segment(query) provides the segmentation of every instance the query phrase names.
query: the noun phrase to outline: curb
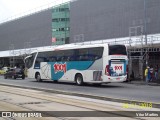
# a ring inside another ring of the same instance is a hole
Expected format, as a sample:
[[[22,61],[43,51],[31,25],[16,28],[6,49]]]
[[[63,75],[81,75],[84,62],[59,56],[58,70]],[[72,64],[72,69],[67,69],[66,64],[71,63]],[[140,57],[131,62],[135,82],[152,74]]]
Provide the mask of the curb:
[[[0,83],[0,85],[5,86],[7,86],[19,88],[36,90],[46,92],[58,94],[70,95],[74,96],[83,97],[95,99],[99,100],[110,101],[115,102],[119,102],[127,104],[132,104],[141,105],[139,106],[144,107],[146,106],[142,106],[142,103],[143,105],[146,104],[151,103],[151,102],[142,101],[132,100],[125,99],[113,98],[102,96],[98,96],[89,94],[79,93],[64,91],[57,90],[51,89],[36,88],[34,87],[21,86],[8,84],[4,84]],[[160,108],[160,103],[152,103],[152,106],[154,108]],[[147,106],[145,107],[147,108]]]
[[[160,83],[157,83],[149,82],[147,85],[146,82],[138,82],[132,81],[134,82],[130,81],[132,82],[126,82],[126,84],[132,84],[139,85],[143,85],[156,86],[160,86]]]

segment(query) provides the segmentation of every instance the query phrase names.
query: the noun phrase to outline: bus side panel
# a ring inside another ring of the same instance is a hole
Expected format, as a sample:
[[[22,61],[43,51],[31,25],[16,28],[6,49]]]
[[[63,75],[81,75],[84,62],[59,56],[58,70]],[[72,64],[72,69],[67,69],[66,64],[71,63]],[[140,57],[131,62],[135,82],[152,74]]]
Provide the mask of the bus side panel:
[[[72,80],[74,75],[75,77],[75,74],[81,72],[79,73],[83,72],[83,71],[88,69],[94,62],[92,61],[74,61],[70,62],[51,62],[47,63],[50,64],[51,68],[51,76],[52,80],[63,80],[61,79],[65,80],[65,78],[69,79],[71,78]]]
[[[104,79],[106,66],[107,65],[109,64],[109,58],[108,53],[109,55],[108,46],[108,45],[104,47],[103,55],[102,60],[103,58],[103,64],[102,77],[103,81]]]
[[[78,73],[82,74],[84,82],[93,82],[93,76],[96,76],[92,74],[96,71],[102,71],[103,67],[103,63],[102,59],[103,58],[99,59],[93,62],[93,64],[92,64],[88,61],[81,61],[81,62],[79,61],[78,63],[76,62],[75,61],[73,65],[73,61],[71,64],[71,62],[67,62],[67,69],[68,71],[66,72],[60,80],[74,81],[75,77],[76,74]],[[73,67],[74,65],[75,67],[75,68],[75,69],[74,69],[69,70],[68,69]],[[78,66],[74,64],[80,64]],[[76,68],[79,68],[80,69],[77,69]],[[85,66],[87,67],[84,67]]]
[[[77,70],[73,69],[72,70],[68,70],[59,80],[73,81],[74,81],[75,75],[77,73],[81,73],[82,75],[82,71]]]
[[[61,80],[74,81],[75,77],[76,74],[78,73],[82,74],[85,83],[86,82],[94,82],[93,79],[93,73],[96,71],[102,71],[102,67],[103,63],[102,58],[95,61],[80,61],[64,62],[41,62],[41,72],[40,72],[42,80],[43,79],[48,79],[57,80]]]
[[[65,81],[63,80],[70,81],[74,81],[76,73],[77,74],[78,73],[82,74],[83,78],[84,83],[85,82],[89,82],[93,80],[93,70],[82,70],[84,71],[77,70],[73,69],[75,70],[69,70],[58,80],[62,80]]]
[[[40,65],[41,73],[41,78],[44,79],[51,79],[51,68],[50,64],[49,64],[46,62],[41,62],[41,67]]]
[[[96,60],[93,64],[88,70],[101,70],[102,72],[103,68],[103,58]]]

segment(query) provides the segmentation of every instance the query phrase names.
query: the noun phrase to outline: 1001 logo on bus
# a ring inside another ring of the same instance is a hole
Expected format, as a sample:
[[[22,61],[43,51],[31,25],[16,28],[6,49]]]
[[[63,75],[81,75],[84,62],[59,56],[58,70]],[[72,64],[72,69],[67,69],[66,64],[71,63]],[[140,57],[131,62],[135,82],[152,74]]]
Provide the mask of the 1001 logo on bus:
[[[122,66],[115,66],[115,70],[122,70]]]
[[[66,63],[62,64],[55,63],[53,66],[54,67],[54,71],[55,73],[60,72],[64,72],[65,74],[67,70],[67,66]]]

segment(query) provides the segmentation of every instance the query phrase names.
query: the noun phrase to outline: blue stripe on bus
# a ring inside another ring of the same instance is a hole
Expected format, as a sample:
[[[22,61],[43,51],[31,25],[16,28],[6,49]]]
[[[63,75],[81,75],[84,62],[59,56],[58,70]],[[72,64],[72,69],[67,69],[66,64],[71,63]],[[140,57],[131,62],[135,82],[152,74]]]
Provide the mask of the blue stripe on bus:
[[[71,62],[49,62],[47,63],[51,65],[51,76],[52,80],[59,80],[65,73],[66,72],[73,69],[76,70],[86,70],[91,67],[94,62],[95,61],[73,61]]]

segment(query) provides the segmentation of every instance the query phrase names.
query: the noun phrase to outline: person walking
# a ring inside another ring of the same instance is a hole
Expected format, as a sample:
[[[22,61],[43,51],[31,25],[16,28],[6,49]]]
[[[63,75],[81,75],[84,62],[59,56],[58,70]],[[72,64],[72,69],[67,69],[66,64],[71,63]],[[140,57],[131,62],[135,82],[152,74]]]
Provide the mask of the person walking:
[[[150,75],[150,69],[149,71],[150,67],[148,65],[145,70],[145,77],[146,83],[147,85],[149,81],[151,76]]]
[[[159,70],[158,66],[158,64],[155,68],[155,79],[157,82],[158,78],[158,68]]]
[[[153,81],[154,79],[154,70],[152,64],[149,69],[150,73],[150,77],[149,81]]]

